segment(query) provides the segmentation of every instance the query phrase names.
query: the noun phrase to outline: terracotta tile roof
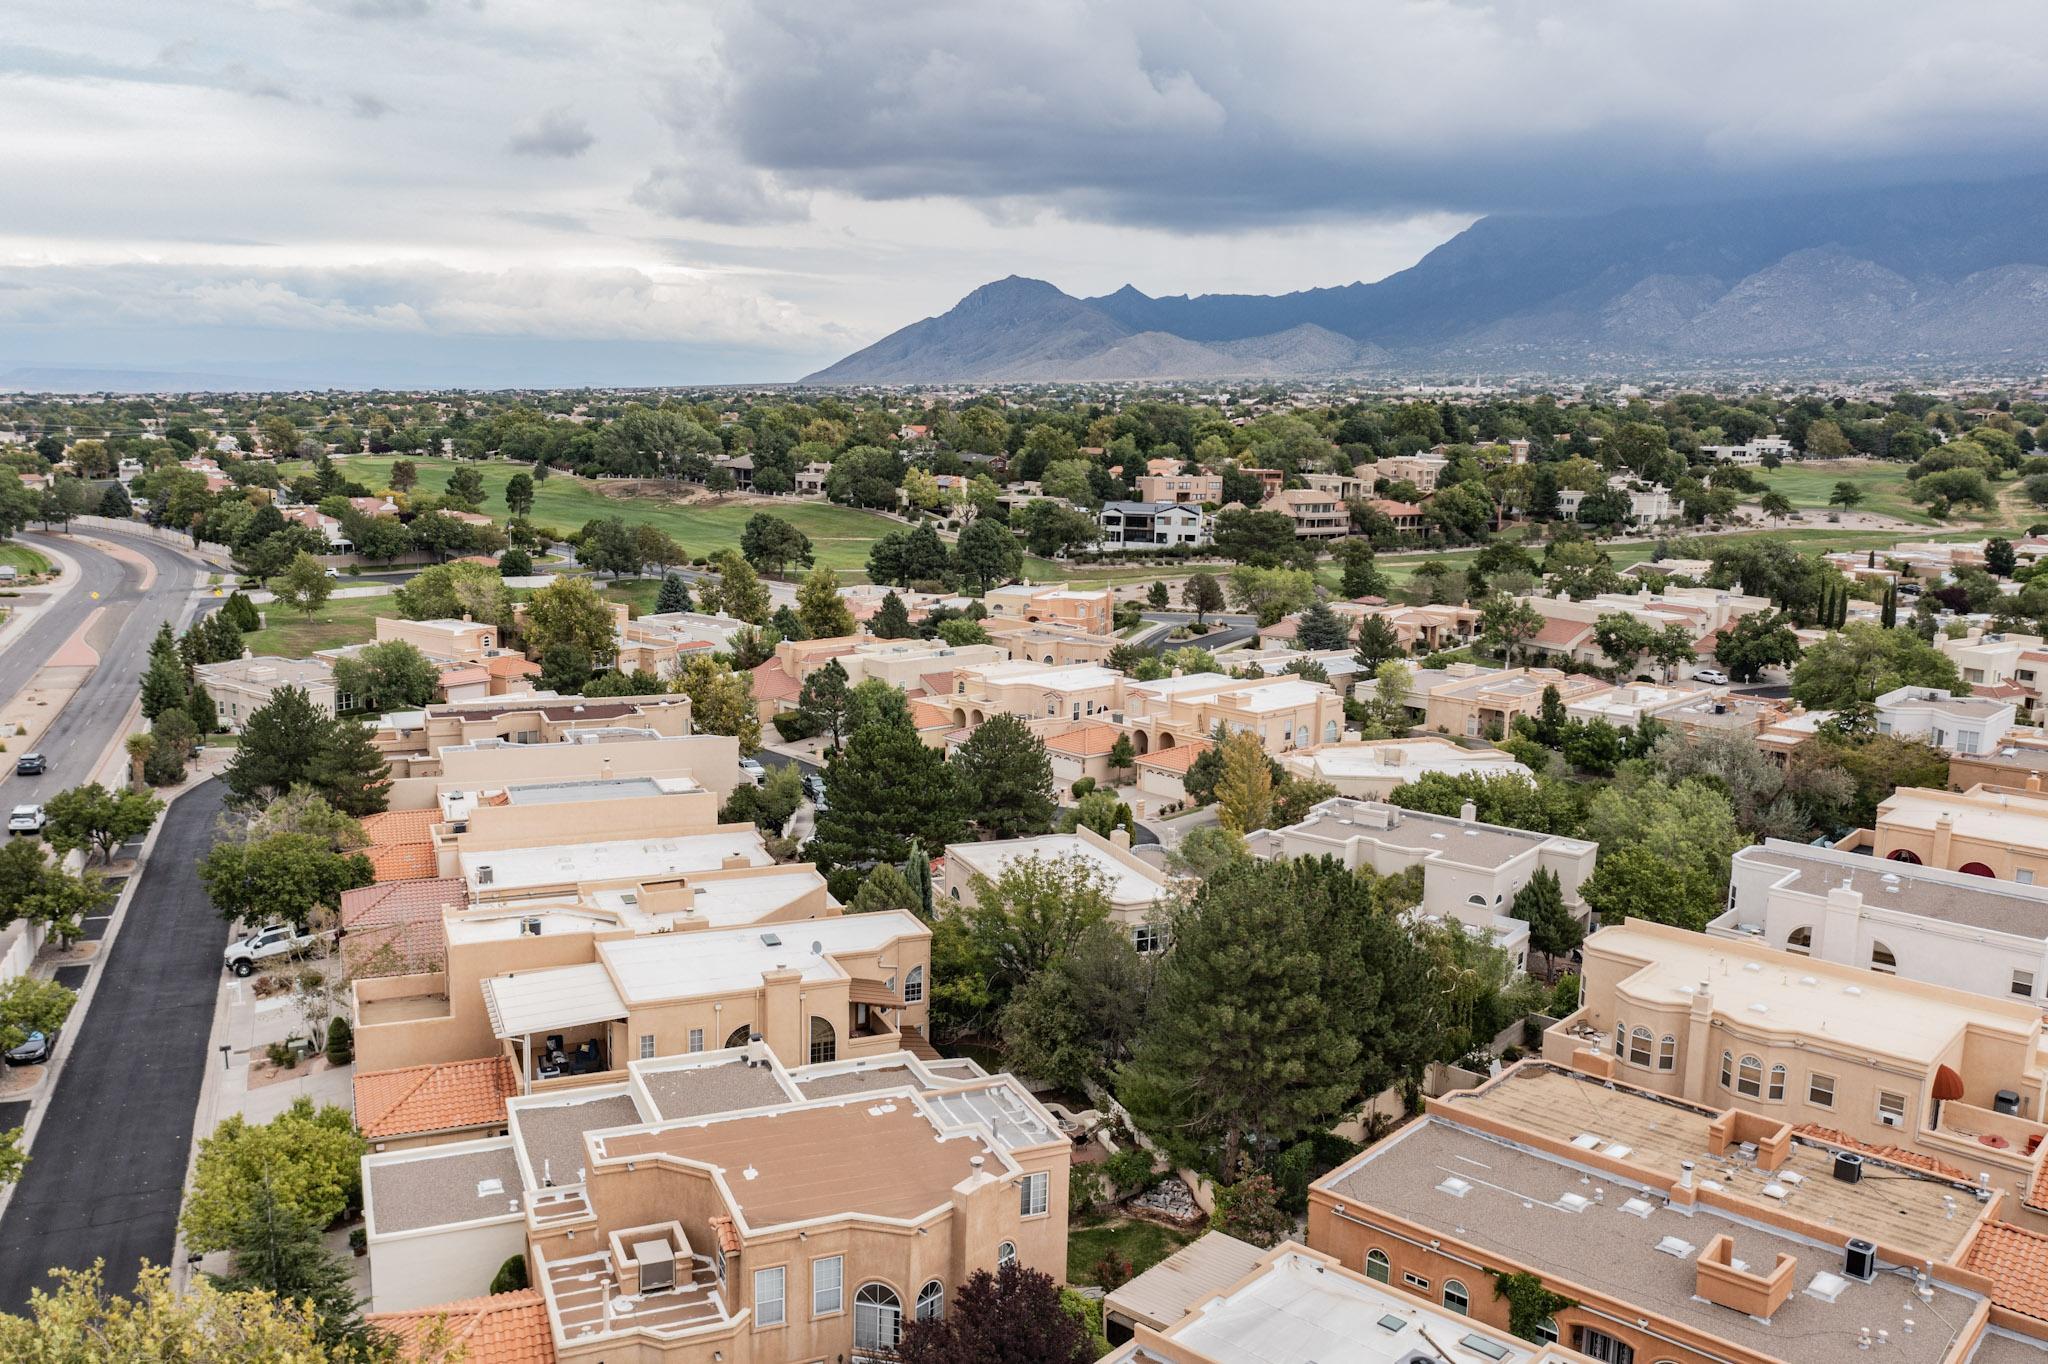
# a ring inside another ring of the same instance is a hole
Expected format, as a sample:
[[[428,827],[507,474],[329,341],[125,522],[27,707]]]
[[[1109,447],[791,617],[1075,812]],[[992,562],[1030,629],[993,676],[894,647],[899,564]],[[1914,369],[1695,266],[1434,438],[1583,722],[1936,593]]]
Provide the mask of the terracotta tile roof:
[[[771,659],[751,669],[755,701],[770,700],[795,700],[801,692],[801,682],[787,673],[781,666],[779,661]]]
[[[1992,1283],[1991,1298],[1996,1305],[2039,1320],[2048,1321],[2048,1236],[2007,1223],[1989,1222],[1981,1226],[1964,1253],[1960,1267],[1986,1276]]]
[[[464,1129],[505,1122],[505,1100],[519,1092],[519,1080],[509,1058],[501,1056],[356,1074],[354,1082],[356,1121],[364,1137],[374,1140]]]
[[[538,676],[543,671],[538,664],[522,656],[514,654],[502,654],[486,659],[483,665],[493,677],[511,677]]]
[[[1145,755],[1137,758],[1137,765],[1169,773],[1185,774],[1196,758],[1211,745],[1208,740],[1185,740],[1170,748]]]
[[[935,696],[952,692],[954,683],[952,671],[942,671],[922,675],[921,680],[927,692]]]
[[[480,666],[462,666],[448,669],[442,672],[438,679],[438,684],[444,691],[452,687],[467,685],[488,681],[492,675],[488,669]]]
[[[1794,1127],[1794,1133],[1826,1144],[1875,1156],[1889,1163],[1922,1170],[1946,1178],[1967,1182],[1972,1178],[1965,1172],[1940,1160],[1899,1147],[1863,1142],[1841,1131],[1816,1124],[1802,1124]]]
[[[728,1254],[737,1253],[741,1248],[741,1242],[731,1217],[724,1215],[715,1215],[709,1220],[721,1250]]]
[[[1270,626],[1262,627],[1258,632],[1261,638],[1270,639],[1294,639],[1298,632],[1298,617],[1286,617]]]
[[[914,727],[920,730],[944,726],[949,727],[953,724],[952,711],[946,707],[926,700],[918,700],[911,703],[909,711]]]
[[[2012,682],[2004,682],[1993,684],[1981,683],[1972,685],[1971,689],[1973,696],[1995,700],[2010,700],[2028,696],[2032,694],[2027,688]]]
[[[1695,656],[1712,657],[1716,655],[1718,645],[1725,631],[1724,628],[1718,628],[1699,638],[1694,645]]]
[[[1048,750],[1076,756],[1096,756],[1108,753],[1121,732],[1113,725],[1098,723],[1072,729],[1046,740],[1045,745]]]
[[[369,1314],[367,1320],[398,1338],[403,1359],[420,1360],[422,1351],[439,1341],[460,1349],[465,1364],[553,1364],[556,1358],[544,1298],[537,1288],[462,1300],[411,1311]]]
[[[379,882],[435,878],[439,873],[431,835],[432,827],[441,820],[438,809],[381,812],[366,817],[360,822],[370,841],[364,851],[371,861],[375,880]]]
[[[1547,619],[1533,638],[1534,643],[1551,646],[1572,646],[1591,636],[1593,626],[1584,622],[1566,619]]]
[[[385,882],[345,892],[341,901],[344,952],[352,972],[361,973],[375,954],[388,943],[400,959],[400,969],[415,971],[440,970],[445,961],[446,947],[442,913],[446,906],[462,907],[467,902],[466,883],[458,877]]]

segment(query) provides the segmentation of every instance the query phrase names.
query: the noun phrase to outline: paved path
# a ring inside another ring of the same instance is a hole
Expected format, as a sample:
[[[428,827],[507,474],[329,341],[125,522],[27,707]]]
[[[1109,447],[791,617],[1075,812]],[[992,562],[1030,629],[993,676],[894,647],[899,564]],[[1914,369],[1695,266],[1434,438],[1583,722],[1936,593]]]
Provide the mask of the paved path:
[[[113,942],[31,1148],[31,1161],[0,1222],[0,1311],[19,1311],[53,1265],[83,1267],[103,1258],[109,1292],[131,1292],[141,1259],[164,1264],[172,1255],[192,1130],[206,1064],[218,1062],[207,1051],[228,931],[198,882],[195,865],[210,847],[224,792],[211,780],[174,801]]]

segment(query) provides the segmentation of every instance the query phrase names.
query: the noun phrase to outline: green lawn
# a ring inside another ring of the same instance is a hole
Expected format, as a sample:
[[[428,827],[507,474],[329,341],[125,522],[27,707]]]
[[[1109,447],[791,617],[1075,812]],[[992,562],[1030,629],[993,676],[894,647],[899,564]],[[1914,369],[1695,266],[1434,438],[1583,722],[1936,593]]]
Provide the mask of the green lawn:
[[[49,572],[52,566],[44,556],[32,548],[18,543],[5,542],[0,544],[0,564],[13,565],[23,576]]]
[[[1132,1276],[1144,1272],[1198,1237],[1199,1231],[1181,1231],[1152,1222],[1114,1219],[1093,1219],[1069,1227],[1067,1281],[1074,1285],[1099,1285],[1095,1267],[1112,1247],[1129,1263]]]
[[[1753,471],[1767,487],[1784,495],[1798,508],[1827,508],[1836,484],[1850,482],[1863,493],[1863,500],[1855,506],[1854,511],[1889,515],[1920,525],[1939,525],[1922,507],[1910,500],[1904,464],[1862,460],[1847,460],[1786,464],[1775,470],[1757,469]]]
[[[380,615],[393,616],[399,614],[390,594],[356,598],[332,598],[310,617],[276,602],[260,605],[265,628],[244,638],[245,647],[256,654],[293,658],[308,657],[318,650],[366,642],[375,638],[374,619]]]

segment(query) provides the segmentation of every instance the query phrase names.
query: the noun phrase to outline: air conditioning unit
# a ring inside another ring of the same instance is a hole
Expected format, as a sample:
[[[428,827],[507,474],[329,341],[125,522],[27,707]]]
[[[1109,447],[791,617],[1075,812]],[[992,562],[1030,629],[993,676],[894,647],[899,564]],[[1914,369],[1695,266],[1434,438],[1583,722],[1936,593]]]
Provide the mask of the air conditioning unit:
[[[1894,1128],[1902,1126],[1902,1119],[1900,1115],[1890,1112],[1881,1112],[1877,1115],[1879,1123],[1885,1126]]]
[[[542,932],[542,920],[537,917],[528,917],[521,921],[521,934],[531,936],[540,936]]]
[[[639,1291],[643,1294],[651,1292],[672,1290],[676,1285],[675,1249],[665,1240],[638,1242],[634,1247],[634,1259],[638,1269]]]

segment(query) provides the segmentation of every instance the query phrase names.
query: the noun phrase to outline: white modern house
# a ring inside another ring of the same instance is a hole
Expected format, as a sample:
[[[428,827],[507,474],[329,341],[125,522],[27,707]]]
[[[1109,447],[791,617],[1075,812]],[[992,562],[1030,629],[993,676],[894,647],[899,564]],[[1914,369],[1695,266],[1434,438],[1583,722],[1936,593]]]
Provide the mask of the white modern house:
[[[2048,999],[2048,888],[1773,839],[1735,852],[1727,910],[1706,927],[1710,935],[1753,942],[1818,959],[1989,996]]]
[[[1104,504],[1098,517],[1101,533],[1098,544],[1100,548],[1152,547],[1182,545],[1197,546],[1209,544],[1211,537],[1208,515],[1198,503],[1155,501],[1109,501]]]
[[[1877,728],[1881,734],[1920,739],[1944,751],[1961,754],[1987,753],[1996,749],[2014,723],[2017,711],[2015,703],[1973,696],[1957,696],[1944,689],[1908,685],[1876,697]]]

